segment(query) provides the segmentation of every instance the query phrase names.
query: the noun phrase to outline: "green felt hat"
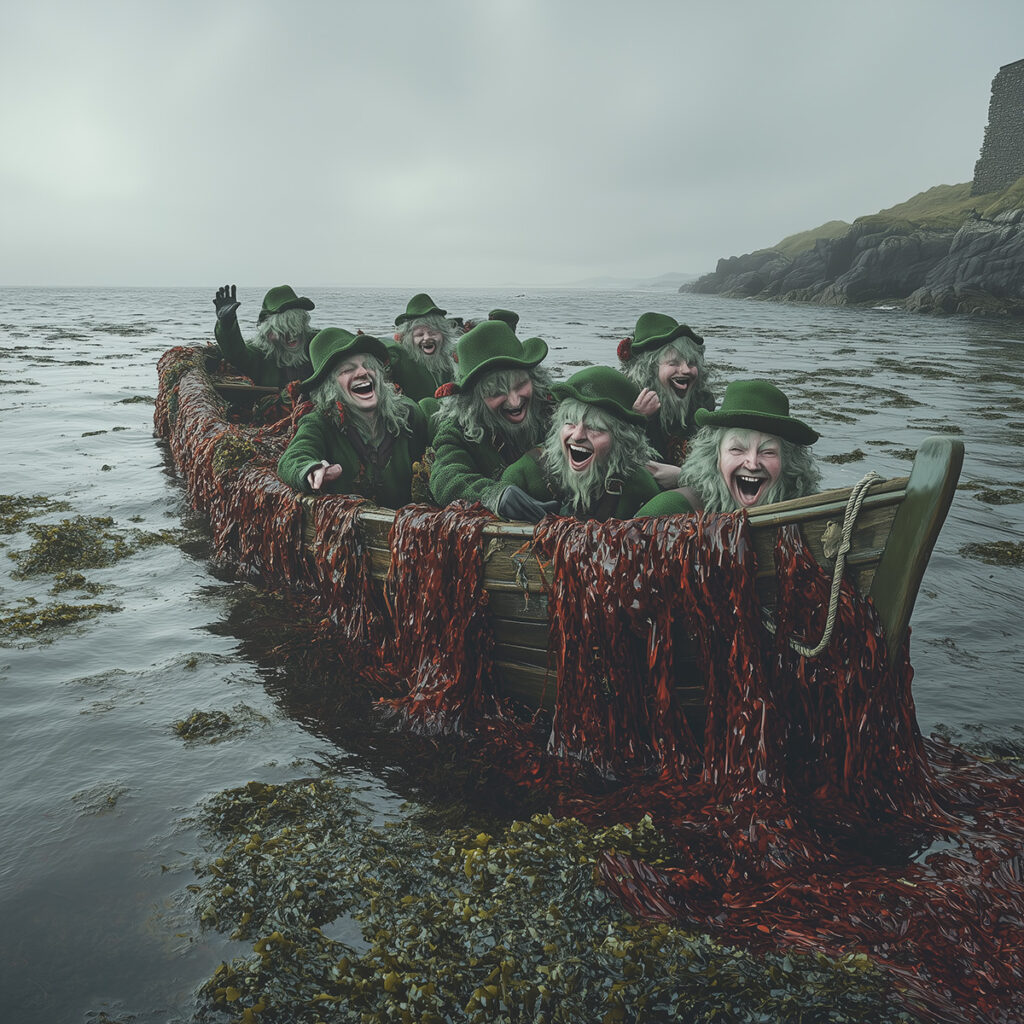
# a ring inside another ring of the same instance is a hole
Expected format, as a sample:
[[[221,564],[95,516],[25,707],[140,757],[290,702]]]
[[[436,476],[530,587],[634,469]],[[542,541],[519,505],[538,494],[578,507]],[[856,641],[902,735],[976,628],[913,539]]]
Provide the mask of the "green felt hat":
[[[687,325],[678,323],[672,316],[651,312],[640,315],[637,321],[629,348],[629,356],[657,350],[679,337],[686,337],[696,345],[703,346],[705,340]]]
[[[258,322],[261,323],[271,315],[292,309],[313,310],[316,305],[308,298],[298,296],[290,285],[281,285],[270,289],[264,297],[262,307],[258,317]]]
[[[764,380],[743,380],[731,382],[727,387],[721,406],[715,412],[699,408],[694,415],[697,426],[733,427],[753,430],[777,436],[800,445],[812,444],[819,439],[819,434],[803,422],[789,415],[789,399],[779,388]]]
[[[645,417],[631,408],[639,395],[639,388],[623,374],[613,368],[599,364],[579,371],[563,382],[555,384],[551,390],[558,400],[571,399],[603,410],[628,424],[642,427],[645,423]]]
[[[498,320],[484,320],[459,337],[456,347],[456,359],[458,367],[454,390],[458,391],[468,388],[482,373],[503,368],[524,369],[536,367],[548,353],[547,343],[539,338],[530,338],[521,342],[506,322]]]
[[[490,311],[488,315],[488,319],[493,320],[499,320],[507,323],[510,328],[515,331],[519,321],[519,315],[513,311],[501,308],[497,308]]]
[[[364,334],[354,334],[341,328],[327,328],[318,332],[311,341],[309,348],[310,360],[314,368],[314,374],[303,382],[303,389],[309,389],[321,383],[326,376],[332,364],[342,358],[362,353],[373,355],[386,366],[389,359],[386,346],[378,338]]]
[[[419,293],[409,300],[405,313],[399,314],[395,319],[395,325],[399,326],[407,321],[420,318],[434,314],[441,316],[446,316],[447,311],[438,307],[426,293]]]

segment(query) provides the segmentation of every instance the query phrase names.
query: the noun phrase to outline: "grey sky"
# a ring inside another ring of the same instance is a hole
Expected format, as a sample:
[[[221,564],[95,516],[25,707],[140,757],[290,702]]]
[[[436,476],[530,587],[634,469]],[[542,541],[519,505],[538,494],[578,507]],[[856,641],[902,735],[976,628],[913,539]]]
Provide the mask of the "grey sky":
[[[718,258],[750,251],[830,219],[848,220],[896,204],[931,186],[970,181],[986,125],[991,82],[1001,65],[1024,58],[1024,4],[1017,0],[889,0],[778,2],[655,0],[400,0],[269,3],[39,0],[5,7],[1,45],[0,284],[137,285],[268,284],[436,287],[562,284],[597,275],[637,278],[712,271]]]

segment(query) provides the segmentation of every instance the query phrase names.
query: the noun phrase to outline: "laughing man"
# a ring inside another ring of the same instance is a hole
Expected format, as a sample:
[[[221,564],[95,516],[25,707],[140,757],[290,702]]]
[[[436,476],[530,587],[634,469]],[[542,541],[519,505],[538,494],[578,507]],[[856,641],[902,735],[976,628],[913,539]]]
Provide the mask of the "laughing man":
[[[578,372],[563,383],[553,385],[553,392],[558,401],[548,435],[540,446],[530,451],[505,471],[501,482],[518,487],[539,502],[555,499],[562,514],[605,521],[610,518],[629,518],[661,491],[645,464],[654,455],[644,433],[644,417],[632,409],[640,390],[622,374],[607,366],[592,366]]]
[[[679,476],[679,489],[665,491],[645,508],[649,515],[696,511],[729,512],[801,497],[817,491],[821,475],[809,447],[821,436],[804,422],[790,416],[788,396],[772,384],[761,379],[730,382],[719,411],[697,410],[696,419],[699,429]]]
[[[639,316],[632,336],[620,343],[618,351],[622,371],[641,389],[634,409],[646,417],[648,438],[659,455],[651,469],[663,487],[674,487],[678,469],[684,458],[688,441],[696,430],[695,416],[699,409],[713,410],[716,400],[708,382],[708,373],[704,358],[704,339],[688,326],[667,315],[649,312]]]
[[[309,346],[315,372],[302,386],[311,396],[315,408],[301,419],[295,434],[278,463],[278,476],[298,492],[362,495],[383,506],[396,509],[410,501],[413,462],[422,457],[426,444],[426,420],[417,403],[397,393],[386,377],[387,350],[383,342],[369,335],[354,335],[339,328],[320,330]]]
[[[550,421],[552,380],[540,365],[548,351],[547,343],[537,337],[521,342],[505,322],[487,319],[467,331],[457,342],[457,380],[438,388],[440,403],[433,446],[435,454],[430,480],[431,492],[441,506],[457,500],[479,502],[502,517],[513,519],[538,518],[555,507],[555,502],[540,503],[515,486],[502,483],[499,478],[504,470],[543,439]]]
[[[283,387],[293,380],[304,380],[312,371],[308,349],[313,333],[308,312],[316,307],[310,299],[298,296],[288,284],[270,289],[264,297],[254,338],[247,344],[243,339],[236,315],[239,305],[235,284],[218,289],[213,301],[216,313],[215,337],[226,360],[242,373],[252,378],[257,385]]]
[[[455,325],[446,318],[446,310],[439,308],[426,293],[419,293],[409,300],[406,311],[395,318],[396,331],[394,343],[388,345],[391,360],[390,371],[392,380],[400,386],[403,394],[415,401],[433,397],[438,387],[455,379],[455,368],[453,357],[457,333]]]

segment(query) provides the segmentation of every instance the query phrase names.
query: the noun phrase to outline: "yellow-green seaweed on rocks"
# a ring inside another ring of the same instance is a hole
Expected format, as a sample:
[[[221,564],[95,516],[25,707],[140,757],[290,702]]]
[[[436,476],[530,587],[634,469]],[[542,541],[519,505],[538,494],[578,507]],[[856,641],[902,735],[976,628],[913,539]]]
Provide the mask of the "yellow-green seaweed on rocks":
[[[204,807],[203,821],[210,839],[225,843],[198,866],[197,914],[204,923],[252,943],[252,954],[221,965],[201,990],[203,1020],[318,1022],[565,1022],[757,1021],[768,1022],[906,1022],[914,1019],[894,1004],[889,983],[863,955],[751,954],[669,925],[638,922],[595,882],[598,856],[610,848],[658,863],[669,849],[646,817],[633,825],[590,830],[577,820],[540,815],[486,832],[467,828],[428,832],[410,820],[380,827],[352,793],[328,778],[277,785],[255,783],[219,794]],[[330,937],[338,919],[362,930],[358,946]]]

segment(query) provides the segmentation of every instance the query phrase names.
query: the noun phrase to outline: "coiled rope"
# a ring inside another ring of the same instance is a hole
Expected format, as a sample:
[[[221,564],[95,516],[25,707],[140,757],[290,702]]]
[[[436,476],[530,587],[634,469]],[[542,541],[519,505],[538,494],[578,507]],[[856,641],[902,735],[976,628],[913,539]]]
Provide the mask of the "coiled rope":
[[[837,613],[841,583],[847,555],[850,549],[850,539],[863,502],[872,484],[883,479],[878,473],[870,472],[853,486],[845,509],[842,531],[842,540],[836,552],[827,619],[822,637],[818,644],[812,648],[804,646],[792,638],[787,639],[790,647],[797,653],[806,658],[814,658],[821,654],[830,643]],[[773,636],[776,632],[776,627],[765,611],[764,625]]]

